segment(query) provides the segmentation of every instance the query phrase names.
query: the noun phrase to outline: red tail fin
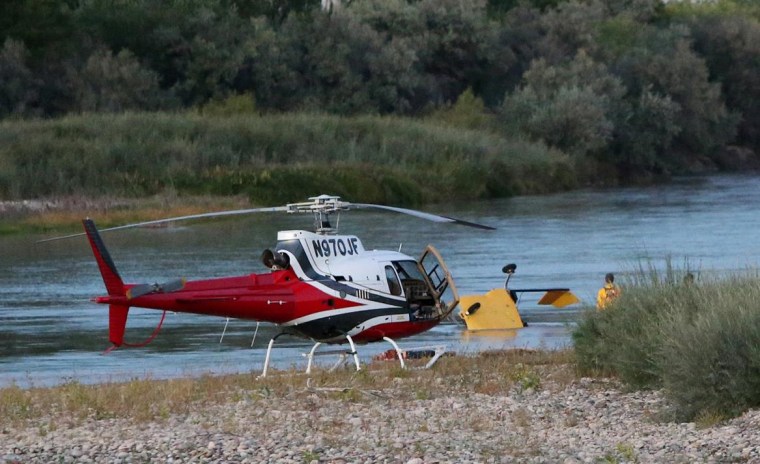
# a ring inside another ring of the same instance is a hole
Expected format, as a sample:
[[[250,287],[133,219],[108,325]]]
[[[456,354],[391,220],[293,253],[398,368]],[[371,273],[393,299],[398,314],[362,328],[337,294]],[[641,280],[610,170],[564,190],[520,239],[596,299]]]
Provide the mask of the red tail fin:
[[[123,282],[100,236],[94,223],[91,219],[83,219],[84,229],[90,243],[105,285],[109,295],[114,296],[121,296],[125,295],[125,291]]]
[[[127,319],[129,308],[129,306],[127,306],[112,304],[109,308],[109,339],[114,345],[118,347],[122,345],[124,340],[124,336]]]
[[[101,238],[93,221],[89,219],[84,219],[83,222],[84,229],[90,243],[107,291],[110,296],[124,296],[126,293],[123,282]],[[129,307],[123,305],[111,304],[109,310],[109,337],[111,342],[117,346],[122,346]]]

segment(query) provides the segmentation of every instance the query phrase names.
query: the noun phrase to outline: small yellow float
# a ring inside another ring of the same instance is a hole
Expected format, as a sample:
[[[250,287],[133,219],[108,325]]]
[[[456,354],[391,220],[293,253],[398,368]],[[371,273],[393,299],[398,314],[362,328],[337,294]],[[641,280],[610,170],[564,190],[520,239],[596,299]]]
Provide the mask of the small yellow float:
[[[517,309],[518,295],[522,293],[530,293],[545,292],[538,302],[539,305],[550,305],[561,308],[581,301],[567,288],[523,289],[509,290],[509,281],[516,269],[516,264],[507,264],[502,270],[507,276],[504,288],[493,289],[484,294],[461,296],[459,302],[461,310],[459,315],[469,330],[517,329],[525,326]]]

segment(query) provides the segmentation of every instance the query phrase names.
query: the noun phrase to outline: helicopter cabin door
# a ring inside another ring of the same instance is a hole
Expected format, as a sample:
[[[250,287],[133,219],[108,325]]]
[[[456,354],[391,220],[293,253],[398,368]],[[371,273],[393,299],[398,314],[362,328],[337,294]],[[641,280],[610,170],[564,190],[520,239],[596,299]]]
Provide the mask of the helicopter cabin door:
[[[458,305],[459,297],[453,278],[438,250],[433,245],[428,245],[418,261],[418,266],[425,278],[434,299],[441,319],[446,318],[454,309]],[[448,304],[444,299],[449,299]]]

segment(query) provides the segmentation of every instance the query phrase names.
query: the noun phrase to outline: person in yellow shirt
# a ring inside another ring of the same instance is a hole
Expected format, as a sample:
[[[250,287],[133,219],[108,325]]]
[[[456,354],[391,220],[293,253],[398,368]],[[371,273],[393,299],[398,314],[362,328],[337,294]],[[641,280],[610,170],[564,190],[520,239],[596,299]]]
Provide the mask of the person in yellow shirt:
[[[605,277],[605,282],[603,287],[599,291],[597,295],[597,310],[603,310],[620,295],[621,291],[614,283],[614,273],[607,273]]]

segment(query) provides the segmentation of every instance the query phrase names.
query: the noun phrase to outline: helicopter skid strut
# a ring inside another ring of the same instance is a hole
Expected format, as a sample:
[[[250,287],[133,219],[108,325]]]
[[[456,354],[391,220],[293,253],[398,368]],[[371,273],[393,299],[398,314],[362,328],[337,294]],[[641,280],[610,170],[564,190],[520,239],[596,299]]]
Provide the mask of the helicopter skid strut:
[[[307,366],[305,373],[310,375],[314,357],[319,356],[337,354],[339,359],[330,367],[329,372],[333,371],[348,361],[348,355],[352,356],[356,367],[356,371],[361,371],[361,366],[356,346],[350,335],[344,335],[350,346],[350,351],[344,350],[336,350],[317,352],[317,349],[324,343],[320,342],[316,342],[309,352],[302,355],[308,359]],[[426,369],[432,367],[437,361],[445,353],[447,348],[445,345],[425,346],[409,348],[400,348],[394,340],[388,337],[382,339],[392,344],[402,369],[408,368],[404,360],[414,357],[408,355],[411,353],[430,353],[430,360],[423,366],[419,369]],[[263,370],[260,377],[266,377],[271,358],[271,353],[274,343],[277,338],[286,333],[280,333],[270,340],[266,352]]]

